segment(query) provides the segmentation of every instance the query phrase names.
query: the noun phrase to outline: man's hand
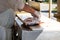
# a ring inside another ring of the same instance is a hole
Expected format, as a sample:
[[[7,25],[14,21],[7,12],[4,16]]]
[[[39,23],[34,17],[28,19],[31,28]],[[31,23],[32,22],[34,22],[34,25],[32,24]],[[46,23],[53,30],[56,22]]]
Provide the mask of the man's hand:
[[[39,20],[40,13],[38,11],[34,11],[36,12],[32,13],[32,15],[34,18],[38,18]]]

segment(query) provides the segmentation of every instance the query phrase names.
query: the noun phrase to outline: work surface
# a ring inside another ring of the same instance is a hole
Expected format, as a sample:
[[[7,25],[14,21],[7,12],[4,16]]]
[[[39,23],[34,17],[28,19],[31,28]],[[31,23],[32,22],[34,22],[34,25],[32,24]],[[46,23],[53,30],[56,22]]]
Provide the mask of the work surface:
[[[42,21],[40,22],[45,22],[41,24],[42,29],[43,27],[43,32],[38,36],[36,40],[60,40],[60,23],[52,19],[50,19],[41,14],[40,20]],[[29,16],[29,14],[25,14],[28,16]],[[22,24],[20,22],[17,23]],[[21,14],[16,14],[19,15]],[[24,13],[23,15],[25,15]],[[21,16],[20,15],[20,17],[21,17]],[[24,16],[24,18],[25,18],[25,17]],[[17,21],[17,18],[16,19]]]
[[[41,24],[41,25],[44,29],[44,31],[60,31],[60,22],[57,22],[57,21],[44,16],[44,15],[41,14],[41,16],[40,20],[45,23]]]

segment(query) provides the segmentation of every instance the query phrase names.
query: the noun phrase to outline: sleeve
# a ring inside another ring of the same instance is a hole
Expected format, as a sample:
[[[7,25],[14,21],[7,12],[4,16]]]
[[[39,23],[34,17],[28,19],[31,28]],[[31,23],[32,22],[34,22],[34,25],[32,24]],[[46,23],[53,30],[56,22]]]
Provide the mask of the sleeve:
[[[24,3],[25,0],[18,0],[18,3],[17,4],[19,9],[23,9],[25,4],[25,1]]]
[[[11,8],[15,9],[19,8],[17,9],[23,9],[25,4],[24,0],[8,0],[8,2],[11,7]]]

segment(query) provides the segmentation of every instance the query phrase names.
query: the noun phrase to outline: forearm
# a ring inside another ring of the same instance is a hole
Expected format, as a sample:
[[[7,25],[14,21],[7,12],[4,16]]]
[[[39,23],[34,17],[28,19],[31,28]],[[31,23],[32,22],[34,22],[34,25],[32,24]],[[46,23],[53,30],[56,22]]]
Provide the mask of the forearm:
[[[27,12],[33,13],[37,10],[35,10],[31,7],[28,5],[26,3],[23,9],[23,10]]]
[[[37,11],[28,5],[26,3],[24,7],[22,10],[28,12],[32,14],[33,16],[38,18],[38,16],[35,12]]]

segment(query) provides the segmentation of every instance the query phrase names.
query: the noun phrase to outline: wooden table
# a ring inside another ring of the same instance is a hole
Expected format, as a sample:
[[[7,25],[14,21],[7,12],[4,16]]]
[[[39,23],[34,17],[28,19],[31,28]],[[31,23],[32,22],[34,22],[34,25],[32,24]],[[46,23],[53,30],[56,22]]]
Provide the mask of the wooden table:
[[[27,28],[22,27],[21,24],[23,24],[18,18],[18,17],[15,18],[15,19],[21,29],[20,30],[19,32],[18,30],[19,36],[19,38],[20,36],[22,40],[35,40],[38,36],[43,30],[43,28],[41,27],[29,27],[33,30],[27,30]],[[31,14],[27,13],[20,13],[22,14],[17,14],[17,16],[18,16],[22,19],[24,20],[24,19],[28,17],[32,17]]]
[[[25,34],[22,36],[23,38],[22,38],[24,40],[24,39],[27,40],[28,39],[29,40],[29,39],[32,40],[32,39],[35,40],[36,39],[36,40],[48,40],[49,38],[50,40],[60,40],[60,23],[55,20],[49,18],[45,16],[42,13],[40,18],[41,22],[45,22],[43,24],[41,24],[41,26],[43,29],[42,33],[40,34],[41,31],[40,28],[37,28],[37,29],[33,28],[33,31],[25,31],[25,30],[22,30],[23,32],[22,33]],[[36,38],[36,36],[35,36],[38,33],[39,36]],[[40,31],[40,32],[37,32],[37,31]],[[31,36],[30,36],[30,33],[31,33]],[[26,37],[26,35],[28,36]],[[34,36],[34,39],[33,39]],[[36,33],[35,32],[36,31]],[[32,38],[31,37],[32,36]],[[28,14],[27,14],[28,15]],[[19,23],[19,22],[18,22]],[[25,33],[24,32],[25,32]],[[32,32],[32,33],[31,32]],[[33,34],[34,34],[34,35]]]

